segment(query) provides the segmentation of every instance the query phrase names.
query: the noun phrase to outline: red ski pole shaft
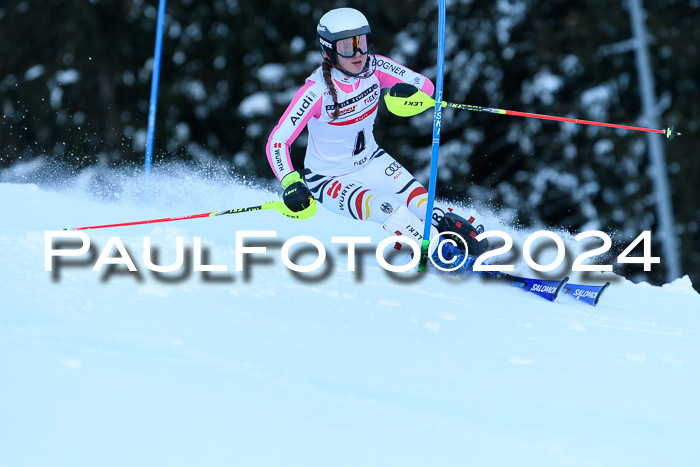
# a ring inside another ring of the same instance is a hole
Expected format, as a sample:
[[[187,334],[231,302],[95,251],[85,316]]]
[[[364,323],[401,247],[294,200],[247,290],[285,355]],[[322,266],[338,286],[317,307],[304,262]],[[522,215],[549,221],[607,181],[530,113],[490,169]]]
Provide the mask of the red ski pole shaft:
[[[63,230],[85,230],[116,227],[138,225],[158,223],[217,216],[246,212],[257,211],[271,209],[275,210],[288,217],[295,219],[306,219],[311,217],[315,214],[317,206],[314,200],[307,209],[298,212],[292,211],[281,201],[270,201],[258,206],[211,212],[199,214],[146,220],[140,221],[110,224],[80,227],[68,227]]]
[[[246,208],[239,210],[235,210],[218,212],[214,212],[183,216],[147,220],[131,222],[110,224],[90,226],[80,227],[69,227],[63,230],[85,230],[105,228],[128,226],[158,223],[207,217],[219,215],[228,214],[235,212],[244,212],[257,210],[261,210],[263,206],[256,206],[254,207]]]
[[[572,123],[590,125],[614,128],[663,134],[669,139],[673,136],[681,136],[680,132],[675,131],[671,128],[661,129],[656,129],[616,124],[592,121],[572,118],[546,115],[485,107],[462,104],[446,103],[445,107],[448,107],[465,110],[523,117]]]
[[[557,121],[568,122],[579,124],[591,125],[639,131],[651,132],[654,133],[665,134],[667,130],[659,129],[655,129],[607,123],[572,118],[553,116],[538,114],[507,110],[505,115],[509,115]]]

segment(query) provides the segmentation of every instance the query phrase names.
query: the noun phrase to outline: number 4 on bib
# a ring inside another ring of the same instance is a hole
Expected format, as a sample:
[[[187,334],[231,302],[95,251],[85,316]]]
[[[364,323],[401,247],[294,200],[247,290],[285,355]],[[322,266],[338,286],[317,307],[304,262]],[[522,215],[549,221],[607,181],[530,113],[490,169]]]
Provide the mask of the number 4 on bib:
[[[353,152],[354,157],[355,156],[359,154],[363,151],[364,151],[366,145],[365,140],[365,138],[364,129],[359,132],[358,133],[356,139],[355,148]]]

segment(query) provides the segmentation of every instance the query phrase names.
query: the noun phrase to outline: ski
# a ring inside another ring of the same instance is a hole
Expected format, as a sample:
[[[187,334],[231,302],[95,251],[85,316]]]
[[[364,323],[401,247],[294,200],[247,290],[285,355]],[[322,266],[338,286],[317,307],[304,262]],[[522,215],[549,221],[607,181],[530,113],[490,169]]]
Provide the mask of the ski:
[[[573,296],[576,300],[593,306],[597,305],[603,292],[610,285],[609,281],[605,285],[569,284],[569,277],[559,280],[549,280],[517,276],[499,271],[474,271],[473,266],[476,260],[476,256],[468,255],[462,266],[456,270],[439,272],[436,269],[435,273],[440,274],[446,273],[452,275],[475,277],[488,281],[503,282],[535,294],[549,301],[555,301],[560,293]]]
[[[567,277],[561,280],[546,280],[515,276],[506,273],[498,272],[480,272],[468,271],[473,275],[486,280],[500,281],[505,282],[514,287],[520,288],[524,290],[535,294],[549,301],[555,301],[559,294],[566,285],[569,278]]]
[[[603,285],[575,284],[570,284],[568,276],[561,280],[547,280],[534,278],[515,276],[504,272],[496,271],[473,271],[472,268],[475,258],[470,256],[468,260],[463,267],[448,274],[455,274],[463,276],[477,277],[486,281],[503,282],[513,286],[535,294],[549,301],[555,301],[560,294],[571,296],[580,302],[595,306],[597,305],[602,294],[610,284],[609,282]]]
[[[603,285],[567,284],[564,285],[562,292],[567,295],[570,295],[578,301],[594,306],[597,305],[603,292],[605,291],[611,282],[607,282]]]
[[[567,277],[559,281],[555,280],[544,280],[512,276],[510,285],[513,286],[522,288],[527,291],[535,294],[550,301],[555,301],[563,287],[565,287],[569,278]]]

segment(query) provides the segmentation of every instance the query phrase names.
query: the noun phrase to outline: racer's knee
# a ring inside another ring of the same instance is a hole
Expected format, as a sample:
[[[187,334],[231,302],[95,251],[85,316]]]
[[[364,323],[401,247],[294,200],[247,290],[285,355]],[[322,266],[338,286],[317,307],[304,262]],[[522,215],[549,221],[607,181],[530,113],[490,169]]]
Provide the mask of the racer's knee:
[[[383,224],[390,218],[396,214],[401,205],[396,199],[391,196],[371,190],[366,190],[357,194],[353,200],[351,200],[348,207],[350,211],[354,213],[358,219],[371,221]]]
[[[420,245],[423,239],[424,227],[424,222],[414,214],[404,205],[400,205],[392,215],[387,217],[383,225],[384,230],[390,235],[397,235],[406,236],[414,240]],[[430,239],[438,234],[438,230],[433,226],[431,226]]]

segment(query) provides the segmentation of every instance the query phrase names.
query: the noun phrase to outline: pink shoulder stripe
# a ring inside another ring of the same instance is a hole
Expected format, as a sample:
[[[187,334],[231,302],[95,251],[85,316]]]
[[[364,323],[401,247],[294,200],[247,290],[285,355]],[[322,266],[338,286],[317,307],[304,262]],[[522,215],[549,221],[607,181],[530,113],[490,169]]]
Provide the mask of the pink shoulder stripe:
[[[396,76],[384,71],[378,69],[375,73],[379,79],[381,89],[389,88],[398,83],[405,82]],[[431,96],[433,95],[435,89],[433,84],[430,79],[422,75],[424,79],[424,83],[420,90]],[[396,67],[402,68],[417,74],[419,74],[396,62],[384,56],[377,55],[375,59],[384,61]],[[412,82],[407,84],[413,84]]]
[[[309,88],[316,84],[315,81],[307,80],[306,84],[300,88],[292,99],[286,110],[269,136],[266,147],[267,159],[274,171],[274,165],[272,159],[272,142],[280,128],[286,121],[290,113]],[[321,115],[323,98],[321,98],[316,103],[306,114],[298,125],[295,125],[295,129],[288,139],[281,138],[284,142],[284,150],[288,166],[293,170],[289,149],[294,141],[305,127],[311,118],[319,118]],[[280,174],[275,171],[278,178],[280,178]]]
[[[321,96],[317,102],[313,106],[306,114],[298,125],[287,143],[288,148],[303,130],[311,118],[320,118],[322,114],[323,96]],[[299,91],[293,100],[285,115],[286,116],[294,103],[298,101],[303,92]],[[302,88],[304,92],[316,82],[310,81]]]
[[[295,105],[302,97],[309,88],[316,84],[315,81],[307,80],[306,84],[300,88],[292,99],[285,112],[281,118],[280,123],[284,121],[292,109]],[[320,112],[319,114],[316,118],[320,117]],[[308,121],[306,118],[303,120]],[[280,126],[278,123],[278,127]]]

